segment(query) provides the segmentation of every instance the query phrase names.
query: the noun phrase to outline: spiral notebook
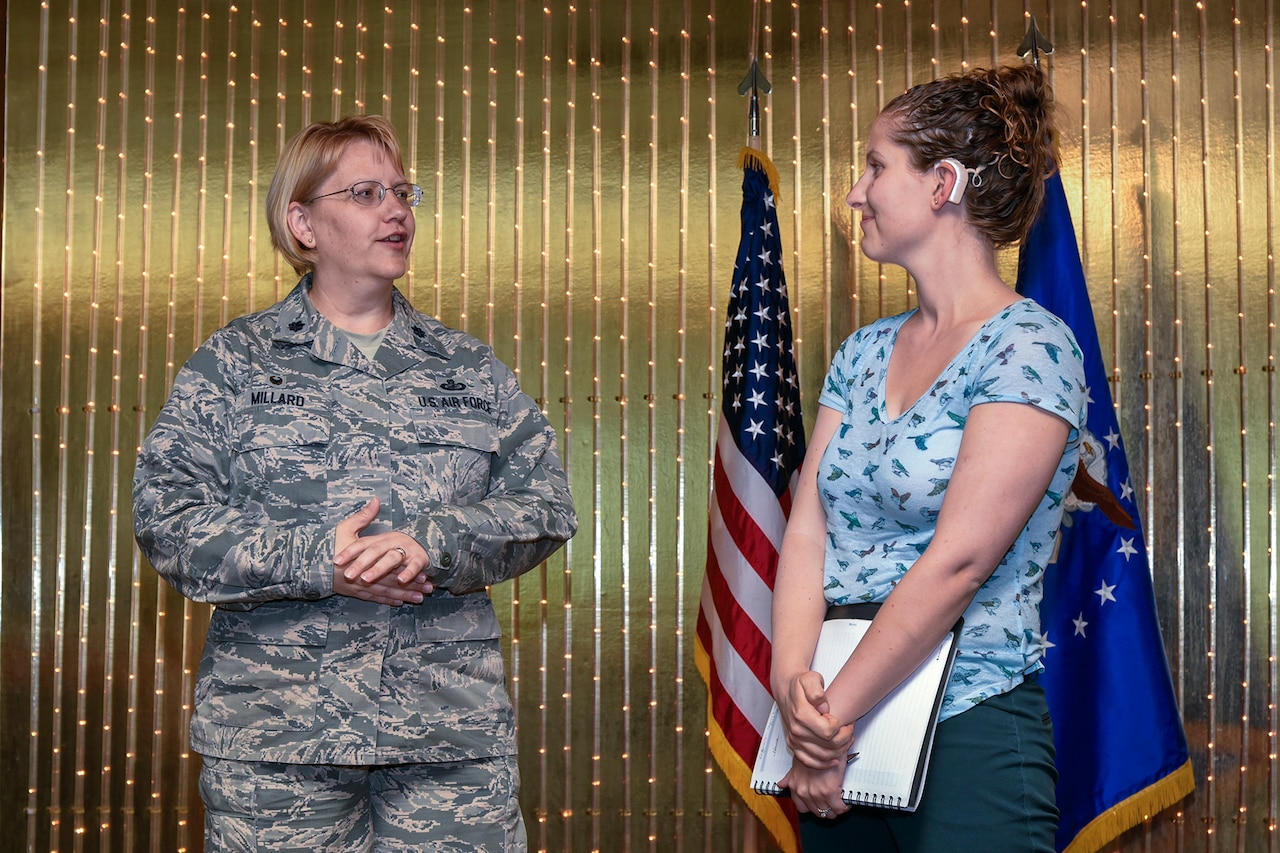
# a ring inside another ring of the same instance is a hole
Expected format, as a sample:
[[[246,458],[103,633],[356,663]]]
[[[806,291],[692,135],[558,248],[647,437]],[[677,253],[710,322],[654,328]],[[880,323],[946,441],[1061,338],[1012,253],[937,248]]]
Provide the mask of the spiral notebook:
[[[851,804],[916,811],[925,782],[938,717],[954,660],[962,622],[958,622],[929,657],[908,678],[856,723],[852,750],[857,756],[847,764],[843,786],[843,799]],[[869,618],[830,618],[823,622],[812,666],[829,684],[872,624]],[[775,704],[766,725],[752,775],[752,788],[761,794],[783,795],[787,792],[776,783],[792,768],[792,754],[786,743],[783,723]]]

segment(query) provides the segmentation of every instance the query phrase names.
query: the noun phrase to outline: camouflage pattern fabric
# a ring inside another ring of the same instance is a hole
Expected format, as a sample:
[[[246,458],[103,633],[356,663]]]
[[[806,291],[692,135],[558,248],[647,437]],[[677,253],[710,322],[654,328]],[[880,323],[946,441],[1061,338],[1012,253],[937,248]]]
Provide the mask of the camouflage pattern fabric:
[[[207,756],[272,762],[363,765],[405,762],[450,762],[513,754],[512,711],[505,687],[497,620],[485,588],[536,567],[574,534],[577,523],[553,428],[488,346],[415,310],[396,290],[393,319],[375,361],[366,357],[310,304],[307,277],[281,303],[218,330],[186,363],[140,452],[134,482],[135,535],[144,554],[174,588],[192,600],[215,604],[199,673],[191,732],[193,749]],[[427,573],[437,590],[421,604],[392,607],[333,594],[334,527],[376,495],[383,505],[374,532],[392,528],[414,537],[431,556]]]
[[[206,759],[200,777],[201,796],[206,804],[206,853],[236,853],[342,851],[347,853],[404,851],[442,853],[527,851],[526,833],[516,798],[519,778],[515,762],[505,755],[480,761],[437,764],[385,765],[374,768],[273,764]]]

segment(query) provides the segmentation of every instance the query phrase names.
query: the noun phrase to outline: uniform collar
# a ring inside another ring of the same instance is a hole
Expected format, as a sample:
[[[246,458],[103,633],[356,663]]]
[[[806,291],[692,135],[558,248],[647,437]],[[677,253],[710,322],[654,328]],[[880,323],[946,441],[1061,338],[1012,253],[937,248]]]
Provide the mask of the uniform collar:
[[[308,295],[311,285],[311,273],[307,273],[280,304],[274,340],[297,345],[312,345],[317,351],[326,350],[332,352],[338,349],[337,328],[315,308]],[[407,356],[412,352],[418,354],[427,353],[439,356],[448,356],[453,349],[438,333],[438,323],[415,309],[398,289],[393,288],[393,318],[383,342],[383,348],[390,346]]]

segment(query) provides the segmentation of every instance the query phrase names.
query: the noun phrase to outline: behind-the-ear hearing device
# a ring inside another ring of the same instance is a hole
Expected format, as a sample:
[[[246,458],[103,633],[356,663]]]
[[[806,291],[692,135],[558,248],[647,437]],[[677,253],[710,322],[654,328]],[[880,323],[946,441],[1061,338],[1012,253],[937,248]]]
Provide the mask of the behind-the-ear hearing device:
[[[956,204],[960,203],[968,184],[969,170],[955,158],[943,158],[938,163],[939,167],[944,165],[952,169],[955,175],[955,181],[948,197],[947,201]]]

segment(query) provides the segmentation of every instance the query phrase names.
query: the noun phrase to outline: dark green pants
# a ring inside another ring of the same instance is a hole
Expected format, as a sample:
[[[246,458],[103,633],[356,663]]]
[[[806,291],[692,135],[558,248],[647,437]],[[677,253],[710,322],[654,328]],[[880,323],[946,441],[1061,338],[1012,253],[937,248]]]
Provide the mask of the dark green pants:
[[[921,805],[914,814],[874,808],[855,808],[834,821],[801,815],[801,840],[804,853],[987,853],[1053,853],[1058,814],[1055,802],[1056,773],[1051,725],[1043,690],[1033,677],[1009,693],[988,700],[939,724]]]

